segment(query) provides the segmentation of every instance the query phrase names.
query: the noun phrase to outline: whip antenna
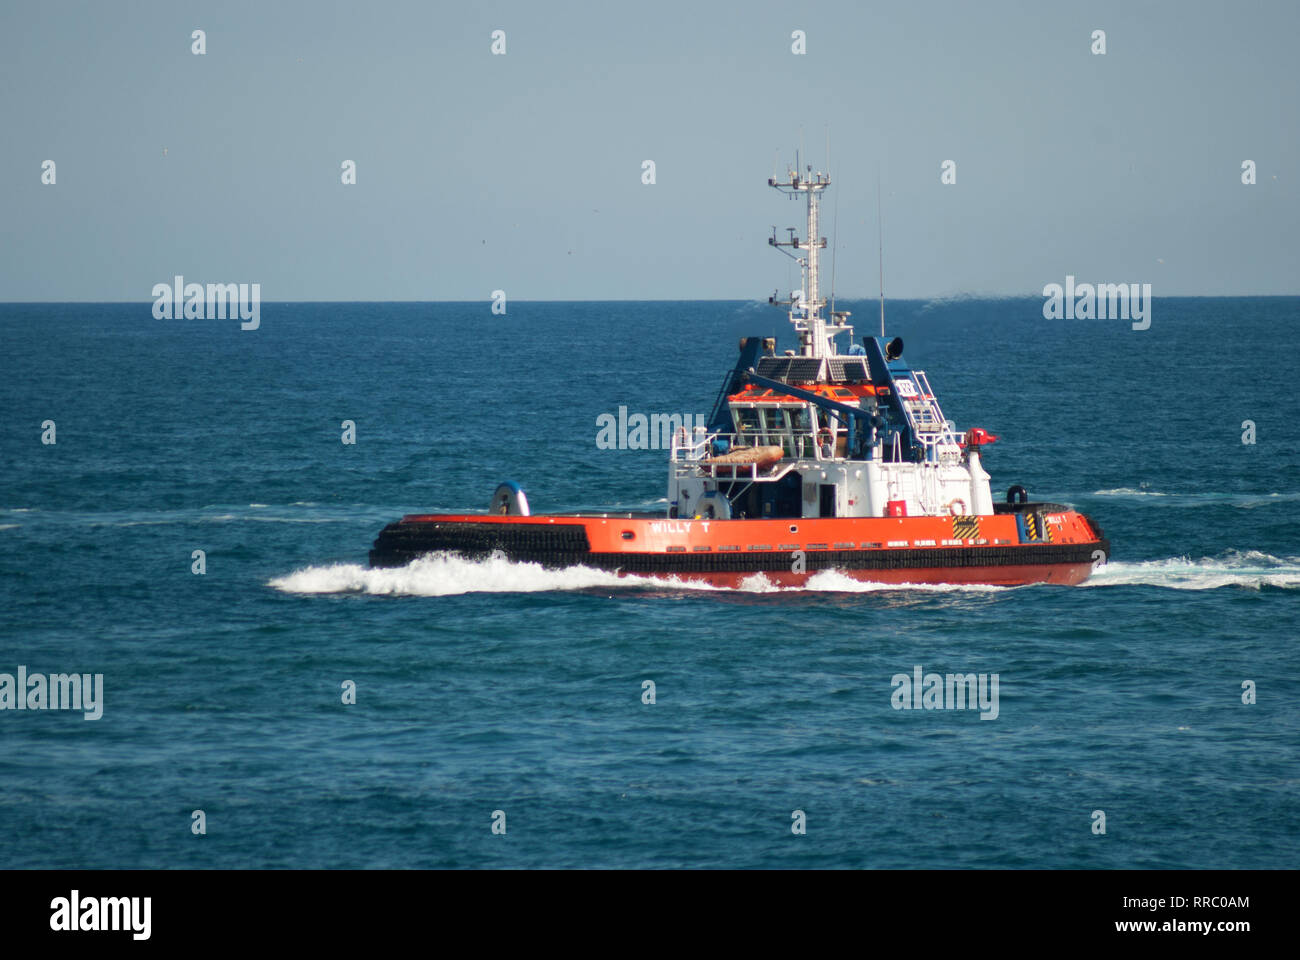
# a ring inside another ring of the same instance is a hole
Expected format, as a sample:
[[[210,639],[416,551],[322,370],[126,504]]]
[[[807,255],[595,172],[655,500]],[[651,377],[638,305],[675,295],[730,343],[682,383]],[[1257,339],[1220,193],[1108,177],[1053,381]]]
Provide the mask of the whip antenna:
[[[884,304],[883,287],[883,213],[881,205],[881,195],[880,176],[878,171],[877,181],[878,207],[878,245],[879,267],[880,301],[880,314],[881,338],[885,336]]]

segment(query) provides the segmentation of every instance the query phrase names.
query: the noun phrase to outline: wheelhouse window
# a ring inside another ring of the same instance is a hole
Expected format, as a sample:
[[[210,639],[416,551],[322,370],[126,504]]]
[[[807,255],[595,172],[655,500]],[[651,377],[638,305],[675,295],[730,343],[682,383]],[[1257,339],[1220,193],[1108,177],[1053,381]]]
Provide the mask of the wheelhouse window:
[[[738,433],[750,437],[760,434],[763,429],[759,410],[751,407],[740,407],[733,410]]]
[[[785,408],[775,407],[762,410],[765,435],[770,438],[769,442],[779,442],[778,435],[787,433],[789,429]]]

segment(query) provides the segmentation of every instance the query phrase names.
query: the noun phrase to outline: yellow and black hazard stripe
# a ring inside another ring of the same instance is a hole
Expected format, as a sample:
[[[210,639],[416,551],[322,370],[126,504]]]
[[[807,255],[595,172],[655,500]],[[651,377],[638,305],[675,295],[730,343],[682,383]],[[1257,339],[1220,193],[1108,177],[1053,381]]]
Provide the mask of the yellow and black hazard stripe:
[[[978,516],[954,516],[953,521],[953,539],[977,539],[980,535],[980,522]]]
[[[1052,542],[1054,538],[1054,533],[1052,528],[1039,513],[1029,512],[1022,515],[1026,536],[1026,540],[1038,542]]]

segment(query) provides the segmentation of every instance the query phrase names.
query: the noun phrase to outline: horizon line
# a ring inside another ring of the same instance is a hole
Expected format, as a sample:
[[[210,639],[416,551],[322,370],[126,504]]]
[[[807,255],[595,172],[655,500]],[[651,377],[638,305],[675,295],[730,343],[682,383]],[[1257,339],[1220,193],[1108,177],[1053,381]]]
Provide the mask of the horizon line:
[[[509,303],[753,303],[768,305],[767,300],[759,298],[625,298],[620,299],[586,298],[512,298]],[[492,303],[492,297],[469,299],[298,299],[258,300],[264,304],[331,304],[354,303],[411,304],[451,304]],[[895,302],[1041,300],[1044,294],[957,294],[884,298],[886,303]],[[149,298],[141,300],[111,300],[89,299],[57,300],[0,300],[0,306],[37,305],[129,305],[133,304],[152,305],[156,300]],[[1300,292],[1285,293],[1205,294],[1152,294],[1152,299],[1280,299],[1300,297]],[[879,303],[879,295],[857,297],[837,296],[836,301]]]

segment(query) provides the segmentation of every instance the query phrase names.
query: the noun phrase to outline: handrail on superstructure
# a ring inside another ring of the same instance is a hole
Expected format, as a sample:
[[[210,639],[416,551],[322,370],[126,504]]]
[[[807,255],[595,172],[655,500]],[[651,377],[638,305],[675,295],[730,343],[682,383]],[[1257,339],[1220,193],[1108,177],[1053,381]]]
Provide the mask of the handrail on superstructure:
[[[958,453],[965,444],[966,432],[953,430],[946,419],[924,371],[912,370],[911,377],[917,388],[919,398],[915,403],[926,412],[935,426],[920,424],[908,398],[903,398],[903,407],[912,429],[914,440],[927,449],[927,460],[930,451],[934,451],[935,459],[939,457],[941,447],[948,446],[957,448]]]

